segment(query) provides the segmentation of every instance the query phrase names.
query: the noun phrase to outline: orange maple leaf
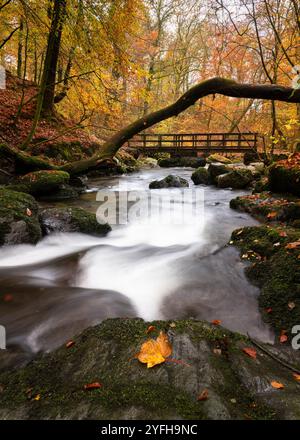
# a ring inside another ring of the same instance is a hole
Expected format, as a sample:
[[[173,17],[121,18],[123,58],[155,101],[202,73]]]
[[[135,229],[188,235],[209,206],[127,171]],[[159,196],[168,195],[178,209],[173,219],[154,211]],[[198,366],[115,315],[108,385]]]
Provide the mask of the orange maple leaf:
[[[248,347],[244,348],[243,347],[243,352],[249,356],[250,357],[256,359],[257,354],[256,350],[252,348],[246,348]]]
[[[147,368],[151,368],[156,365],[160,364],[166,361],[166,358],[170,356],[172,352],[172,347],[170,343],[166,334],[161,331],[159,335],[156,340],[152,339],[152,338],[143,343],[141,347],[140,353],[136,356],[138,360],[142,363],[147,363]]]
[[[276,381],[272,381],[271,384],[273,388],[278,389],[283,389],[284,387],[285,386],[281,383]]]

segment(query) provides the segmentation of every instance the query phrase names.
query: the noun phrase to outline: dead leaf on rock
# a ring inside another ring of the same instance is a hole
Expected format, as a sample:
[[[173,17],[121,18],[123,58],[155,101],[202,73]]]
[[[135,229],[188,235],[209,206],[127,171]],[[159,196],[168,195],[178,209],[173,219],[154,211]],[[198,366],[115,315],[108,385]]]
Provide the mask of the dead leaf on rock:
[[[288,305],[289,310],[291,310],[292,311],[296,306],[295,302],[289,302]]]
[[[102,386],[99,382],[95,382],[93,383],[92,383],[84,385],[84,390],[90,391],[93,390],[101,388]]]
[[[250,357],[254,359],[256,359],[257,355],[257,353],[255,349],[249,347],[245,347],[244,349],[243,347],[243,352],[249,356]]]
[[[199,395],[197,399],[199,401],[204,401],[208,399],[208,394],[209,394],[207,389],[204,389]]]
[[[293,372],[293,376],[295,380],[300,382],[300,374],[294,373]]]
[[[271,384],[273,388],[278,389],[283,389],[284,387],[285,386],[281,383],[276,381],[272,381]]]
[[[211,323],[216,326],[219,326],[220,325],[222,321],[220,320],[213,320]]]
[[[146,334],[148,334],[156,330],[155,326],[152,325],[148,327],[146,331]]]
[[[156,340],[150,339],[143,343],[141,347],[140,353],[136,356],[138,360],[142,363],[147,363],[147,368],[151,368],[156,365],[160,364],[166,361],[166,358],[170,356],[172,352],[172,347],[170,343],[166,334],[161,331],[159,335]]]
[[[71,340],[72,341],[68,341],[66,344],[66,348],[70,348],[75,345],[75,341]]]
[[[290,243],[285,246],[286,249],[295,249],[299,247],[300,247],[300,240],[296,240],[298,241],[292,242]]]

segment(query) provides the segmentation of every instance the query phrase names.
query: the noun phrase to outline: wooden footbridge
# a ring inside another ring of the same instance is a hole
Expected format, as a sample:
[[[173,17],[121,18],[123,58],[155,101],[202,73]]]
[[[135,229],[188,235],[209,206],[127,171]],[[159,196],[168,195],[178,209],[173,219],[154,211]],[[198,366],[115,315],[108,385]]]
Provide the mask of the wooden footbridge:
[[[136,152],[148,155],[155,153],[165,152],[170,153],[171,156],[196,157],[200,155],[214,153],[239,153],[252,152],[257,150],[258,133],[209,133],[165,134],[143,133],[135,136],[127,142],[127,148]]]

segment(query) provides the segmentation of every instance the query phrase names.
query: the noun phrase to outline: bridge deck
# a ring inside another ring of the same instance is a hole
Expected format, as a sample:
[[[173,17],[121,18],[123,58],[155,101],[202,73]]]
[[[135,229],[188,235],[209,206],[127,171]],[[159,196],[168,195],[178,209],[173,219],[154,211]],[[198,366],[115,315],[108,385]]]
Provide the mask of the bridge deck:
[[[134,136],[127,144],[128,148],[138,150],[143,153],[152,152],[168,152],[172,154],[185,155],[196,155],[201,152],[235,152],[243,153],[249,151],[257,150],[257,143],[258,133],[205,133],[155,134],[145,133]]]

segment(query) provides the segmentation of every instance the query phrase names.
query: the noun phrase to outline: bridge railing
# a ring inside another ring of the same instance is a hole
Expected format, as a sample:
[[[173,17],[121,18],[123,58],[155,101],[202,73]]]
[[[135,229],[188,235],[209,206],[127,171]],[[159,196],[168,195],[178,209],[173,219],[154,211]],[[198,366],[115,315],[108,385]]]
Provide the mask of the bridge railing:
[[[257,148],[258,133],[237,133],[191,133],[169,134],[160,134],[144,133],[134,136],[127,144],[129,148],[141,150],[151,150],[164,151],[182,149],[201,151],[224,151],[241,152],[258,149]]]

